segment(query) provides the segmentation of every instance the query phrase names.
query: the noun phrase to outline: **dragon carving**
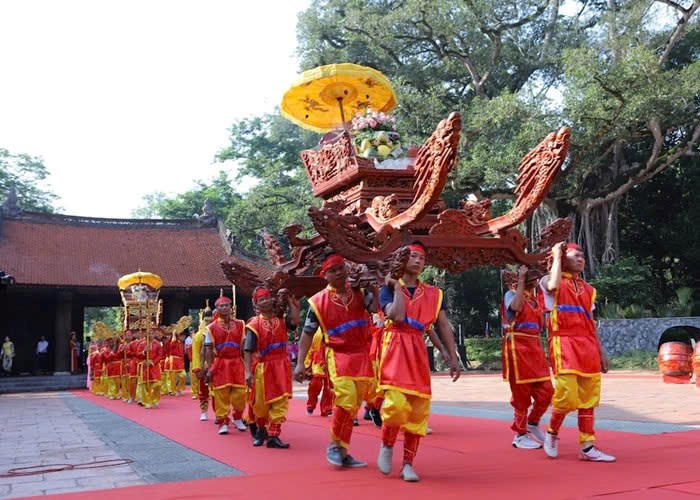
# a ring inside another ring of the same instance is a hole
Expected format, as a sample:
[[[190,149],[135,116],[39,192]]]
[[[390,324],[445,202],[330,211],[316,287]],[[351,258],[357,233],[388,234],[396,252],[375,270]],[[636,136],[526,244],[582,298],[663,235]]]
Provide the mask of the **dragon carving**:
[[[289,242],[290,258],[286,259],[279,243],[272,235],[264,234],[263,240],[274,269],[248,267],[228,262],[221,263],[226,276],[237,283],[265,283],[275,291],[284,289],[297,296],[308,295],[326,285],[320,277],[310,275],[327,251],[331,249],[345,257],[348,264],[348,279],[352,286],[374,286],[382,284],[385,274],[399,275],[406,258],[406,245],[416,239],[427,247],[427,263],[455,273],[477,266],[492,265],[524,264],[534,268],[543,268],[552,245],[566,239],[572,227],[571,219],[558,219],[543,230],[533,252],[528,252],[528,241],[516,227],[534,212],[547,195],[566,157],[571,133],[566,127],[552,133],[524,157],[518,169],[515,204],[509,212],[493,219],[491,215],[491,200],[461,201],[458,208],[446,208],[440,197],[448,176],[456,161],[461,125],[461,115],[453,113],[440,123],[432,135],[418,151],[414,164],[403,171],[386,172],[374,167],[374,159],[356,157],[348,132],[343,133],[333,142],[322,144],[321,149],[302,152],[302,157],[315,194],[325,200],[321,208],[310,207],[308,213],[317,234],[309,238],[298,237],[303,227],[297,223],[283,230]]]

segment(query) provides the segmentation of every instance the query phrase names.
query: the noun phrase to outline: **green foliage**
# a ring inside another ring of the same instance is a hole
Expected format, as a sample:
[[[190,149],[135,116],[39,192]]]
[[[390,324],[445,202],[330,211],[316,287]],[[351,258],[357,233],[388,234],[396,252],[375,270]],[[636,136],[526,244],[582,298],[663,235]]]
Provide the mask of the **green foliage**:
[[[652,317],[652,312],[648,309],[643,308],[643,307],[637,304],[631,304],[623,309],[623,317],[626,319],[632,319],[647,318]]]
[[[205,199],[210,200],[213,210],[222,215],[228,214],[241,199],[241,195],[235,191],[226,172],[220,171],[217,177],[208,182],[201,180],[195,182],[195,187],[185,192],[170,198],[160,191],[144,196],[144,206],[133,211],[133,216],[143,218],[192,218],[196,215],[202,213],[202,207]]]
[[[97,322],[102,322],[113,329],[118,330],[122,328],[120,321],[120,307],[85,307],[84,312],[83,327],[84,337],[90,337],[92,334],[93,325]]]
[[[635,257],[626,257],[619,260],[619,262],[602,267],[596,277],[590,281],[597,290],[597,302],[601,304],[611,302],[623,307],[638,305],[648,309],[652,308],[663,302],[663,296],[660,292],[660,286],[657,279],[654,275],[651,263],[647,260],[641,262]]]
[[[48,190],[40,187],[41,183],[48,177],[49,173],[41,158],[31,156],[23,153],[17,154],[12,153],[6,149],[0,148],[0,200],[4,199],[11,188],[15,188],[20,208],[30,211],[47,212],[53,212],[56,208],[54,204],[59,196]]]
[[[471,362],[477,362],[481,364],[488,364],[500,361],[502,355],[501,350],[502,340],[499,338],[468,338],[464,340],[467,354],[467,359]]]
[[[617,304],[610,302],[604,303],[596,307],[596,317],[599,319],[625,319],[625,313],[624,308]]]
[[[658,370],[657,357],[656,353],[652,352],[638,351],[629,351],[621,355],[608,357],[609,364],[611,369],[626,370],[636,370],[640,369],[647,370]]]

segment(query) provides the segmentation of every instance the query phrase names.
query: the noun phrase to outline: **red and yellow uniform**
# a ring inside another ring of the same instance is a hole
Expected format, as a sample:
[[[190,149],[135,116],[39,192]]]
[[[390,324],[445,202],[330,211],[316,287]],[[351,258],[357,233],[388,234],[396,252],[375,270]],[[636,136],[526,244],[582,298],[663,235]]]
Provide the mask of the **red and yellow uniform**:
[[[190,387],[191,395],[192,399],[198,399],[199,389],[199,379],[198,374],[195,374],[194,369],[192,365],[193,356],[192,343],[188,344],[190,345],[186,345],[185,350],[187,358],[190,362]],[[194,338],[194,333],[192,336],[192,341]]]
[[[288,401],[292,396],[292,380],[291,365],[287,350],[287,329],[284,318],[279,317],[265,318],[262,314],[250,319],[246,326],[247,335],[254,334],[256,338],[255,344],[258,360],[254,368],[254,381],[253,390],[254,398],[252,406],[258,428],[267,428],[267,433],[270,438],[279,436],[281,432],[281,426],[286,420],[286,415],[289,405]]]
[[[168,378],[168,383],[170,392],[179,395],[184,391],[186,376],[184,360],[184,345],[179,339],[172,339],[166,342],[168,354],[164,361],[164,369]]]
[[[379,387],[379,369],[381,357],[381,348],[383,337],[384,324],[385,322],[383,314],[379,313],[376,316],[377,320],[375,324],[370,327],[369,356],[372,367],[373,377],[368,386],[367,393],[365,397],[366,408],[380,410],[383,400],[383,394]]]
[[[331,430],[331,440],[348,449],[352,433],[354,419],[367,391],[368,384],[373,377],[368,344],[370,317],[365,307],[363,292],[346,286],[345,293],[339,293],[330,285],[309,299],[309,304],[315,314],[323,334],[326,347],[326,362],[335,397]]]
[[[206,328],[206,323],[202,321],[197,332],[193,337],[192,343],[190,347],[192,353],[190,359],[192,393],[198,395],[200,410],[203,412],[207,411],[209,396],[209,387],[202,376],[202,350]]]
[[[103,373],[106,385],[106,397],[109,399],[118,399],[120,395],[121,380],[122,372],[122,361],[119,356],[118,352],[109,347],[104,347],[101,351],[102,360],[104,364],[104,371]]]
[[[141,385],[141,401],[145,408],[152,408],[158,405],[161,397],[161,376],[160,363],[162,359],[163,353],[161,345],[159,341],[155,339],[150,341],[150,349],[147,350],[147,344],[144,338],[139,344],[137,355],[140,360],[140,371],[138,385]]]
[[[594,408],[599,405],[601,385],[601,358],[593,312],[596,294],[595,289],[582,278],[563,272],[559,288],[550,294],[549,339],[550,359],[555,378],[555,391],[552,400],[553,409],[548,431],[553,434],[557,434],[566,414],[571,411],[578,409],[579,443],[594,442]]]
[[[165,370],[165,359],[169,356],[170,352],[170,346],[168,341],[164,342],[160,337],[157,339],[161,347],[162,353],[159,363],[160,372],[161,376],[161,394],[172,394],[172,389],[170,386],[170,380],[166,371]]]
[[[138,376],[138,368],[139,360],[137,356],[139,340],[138,339],[134,339],[121,345],[119,350],[123,349],[124,361],[123,378],[124,382],[122,386],[122,397],[125,401],[130,402],[136,400],[136,388]]]
[[[553,393],[550,374],[541,340],[541,332],[544,325],[544,308],[541,300],[526,290],[522,309],[517,312],[508,310],[505,301],[502,305],[501,312],[504,334],[502,347],[503,379],[509,382],[512,394],[511,403],[514,409],[514,421],[511,428],[519,434],[526,434],[528,424],[537,425],[550,404]],[[534,405],[528,417],[528,410],[534,400]]]
[[[89,362],[91,370],[91,375],[93,379],[91,390],[92,393],[98,395],[104,395],[105,388],[102,376],[103,364],[101,353],[99,348],[95,346],[91,346],[92,353],[89,356],[88,364]]]
[[[228,425],[230,421],[229,414],[233,408],[233,420],[240,420],[245,408],[246,396],[245,369],[242,358],[242,341],[245,322],[232,318],[226,323],[222,318],[218,318],[207,326],[210,335],[205,337],[205,343],[208,344],[210,339],[215,356],[210,370],[212,391],[215,403],[216,423],[220,425]]]
[[[327,416],[332,413],[333,403],[333,395],[326,367],[326,351],[322,331],[319,329],[314,335],[311,347],[304,361],[304,365],[307,369],[311,369],[311,378],[308,389],[307,412],[311,414],[318,404],[319,395],[322,394],[320,404],[320,411],[322,416]]]
[[[412,463],[418,448],[420,437],[426,435],[428,419],[430,411],[431,389],[430,370],[424,336],[438,318],[442,306],[443,294],[439,288],[419,282],[412,296],[402,280],[400,282],[405,304],[405,321],[398,322],[387,319],[384,329],[379,376],[379,389],[385,392],[381,414],[383,422],[382,429],[382,440],[385,447],[394,447],[399,430],[404,429],[404,463]]]

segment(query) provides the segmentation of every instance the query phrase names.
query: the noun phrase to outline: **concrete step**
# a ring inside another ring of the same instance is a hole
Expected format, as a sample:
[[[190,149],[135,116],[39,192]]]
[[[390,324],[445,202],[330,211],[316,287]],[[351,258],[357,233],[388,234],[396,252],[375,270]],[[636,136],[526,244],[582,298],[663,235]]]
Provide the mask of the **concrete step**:
[[[0,378],[0,394],[7,393],[37,392],[56,391],[85,388],[86,384],[86,375],[81,374],[77,375],[45,376],[22,376],[16,377]]]

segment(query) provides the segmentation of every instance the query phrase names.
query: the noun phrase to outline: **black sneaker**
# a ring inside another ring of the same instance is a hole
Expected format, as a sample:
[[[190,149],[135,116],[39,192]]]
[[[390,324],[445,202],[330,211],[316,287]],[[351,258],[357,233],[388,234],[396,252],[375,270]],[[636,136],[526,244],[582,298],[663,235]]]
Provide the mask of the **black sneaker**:
[[[342,463],[342,467],[349,468],[362,468],[367,466],[367,462],[356,460],[352,456],[348,454],[343,458]]]
[[[370,412],[371,418],[375,426],[381,428],[382,426],[382,420],[380,411],[377,409],[371,409]]]
[[[306,411],[308,415],[312,415],[314,410],[313,409],[307,408],[307,410]]]
[[[290,447],[291,446],[287,443],[282,442],[278,436],[273,436],[275,437],[268,438],[266,446],[269,448],[273,448],[286,449]]]
[[[353,422],[353,426],[359,426],[359,422],[357,418],[355,418]]]
[[[252,437],[255,438],[256,433],[258,428],[256,423],[254,422],[252,422],[248,424],[248,430],[249,430]]]
[[[371,414],[371,410],[367,408],[365,408],[365,411],[363,419],[367,421],[373,420],[372,419]]]
[[[343,447],[336,445],[331,445],[327,450],[326,458],[328,462],[332,465],[339,467],[343,467]]]

